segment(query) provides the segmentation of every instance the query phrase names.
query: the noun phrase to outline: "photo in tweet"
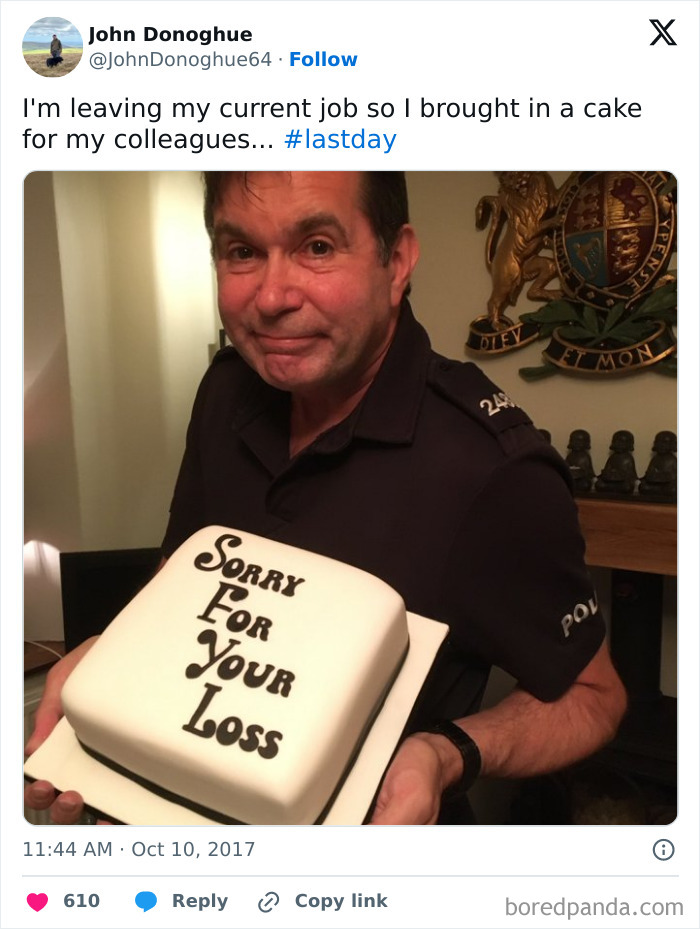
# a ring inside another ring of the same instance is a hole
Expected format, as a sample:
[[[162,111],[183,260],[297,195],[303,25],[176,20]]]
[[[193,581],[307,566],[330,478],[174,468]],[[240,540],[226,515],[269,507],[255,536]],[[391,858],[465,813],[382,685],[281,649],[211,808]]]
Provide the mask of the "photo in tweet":
[[[37,226],[54,216],[55,280],[69,281],[61,317],[46,325],[47,299],[25,304],[36,357],[51,358],[41,340],[64,341],[63,391],[39,369],[35,378],[62,399],[66,446],[84,450],[71,478],[78,507],[84,484],[93,488],[92,538],[60,555],[50,541],[28,490],[27,513],[38,525],[29,547],[36,564],[57,562],[71,629],[53,634],[81,651],[117,612],[111,587],[146,579],[175,554],[70,677],[61,696],[69,718],[27,770],[65,790],[84,783],[93,815],[141,824],[355,822],[382,815],[381,777],[399,743],[387,780],[413,741],[449,745],[445,769],[461,771],[461,791],[441,790],[427,814],[441,822],[473,822],[463,778],[514,776],[521,779],[496,823],[671,822],[675,817],[673,615],[664,617],[663,579],[675,573],[675,178],[663,172],[562,173],[518,172],[407,175],[416,229],[408,226],[408,198],[402,175],[250,173],[198,175],[35,174],[26,179],[27,263],[45,269],[47,256],[30,247]],[[220,336],[208,264],[212,247],[223,330],[232,344],[216,353],[187,428],[187,400],[178,414],[189,439],[161,545],[169,492],[161,474],[178,472],[160,413],[169,384],[208,360]],[[321,385],[323,399],[357,375],[348,417],[309,425],[293,399]],[[531,716],[535,753],[506,763],[487,741],[523,712]],[[592,565],[611,569],[605,610],[588,575],[567,483],[572,483]],[[608,612],[614,653],[631,706],[616,742],[585,763],[614,736],[626,702],[602,641]],[[491,665],[520,685],[479,713]],[[518,401],[528,391],[534,402],[567,389],[569,399],[557,417],[545,405],[534,424]],[[631,422],[646,387],[646,462],[635,462]],[[408,297],[427,329],[439,335],[446,322],[460,341],[442,355],[432,354]],[[69,500],[61,485],[68,472],[37,473],[42,494]],[[602,384],[616,398],[607,416],[588,405],[587,393]],[[447,283],[438,259],[457,240],[463,263]],[[134,526],[129,501],[143,478],[142,499],[161,496]],[[417,416],[430,401],[449,438],[442,442]],[[365,576],[338,573],[344,564],[382,579],[392,590],[361,592]],[[374,444],[392,433],[396,462],[381,465]],[[407,396],[402,406],[377,372],[393,369]],[[481,280],[482,305],[454,296],[468,291],[460,279]],[[361,319],[373,301],[390,334]],[[275,541],[336,560],[313,564]],[[506,390],[486,377],[495,363],[510,378]],[[107,520],[108,474],[113,474],[115,526]],[[135,401],[149,382],[150,404],[135,418]],[[374,438],[365,420],[391,410]],[[125,367],[117,345],[141,344]],[[367,462],[348,460],[348,443],[365,449]],[[466,349],[483,368],[450,361]],[[575,695],[581,690],[583,719],[576,724]],[[509,578],[497,604],[496,577]],[[390,729],[382,728],[383,716],[399,712]],[[413,822],[405,805],[395,821]],[[448,625],[451,632],[427,675]],[[80,397],[91,398],[81,424]],[[605,538],[618,525],[623,542]],[[37,435],[36,461],[47,459]],[[635,370],[642,384],[619,377]],[[77,511],[60,517],[77,527]],[[415,655],[429,655],[416,673]]]

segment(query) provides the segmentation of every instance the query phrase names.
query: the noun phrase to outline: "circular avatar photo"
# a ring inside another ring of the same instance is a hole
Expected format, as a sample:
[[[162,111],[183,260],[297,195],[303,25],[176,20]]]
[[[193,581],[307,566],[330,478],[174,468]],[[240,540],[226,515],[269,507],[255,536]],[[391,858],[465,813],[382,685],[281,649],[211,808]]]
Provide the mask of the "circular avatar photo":
[[[27,31],[23,39],[22,48],[24,60],[33,72],[45,77],[61,77],[71,72],[81,60],[83,49],[83,39],[75,26],[65,19],[57,17],[44,17],[33,23]]]

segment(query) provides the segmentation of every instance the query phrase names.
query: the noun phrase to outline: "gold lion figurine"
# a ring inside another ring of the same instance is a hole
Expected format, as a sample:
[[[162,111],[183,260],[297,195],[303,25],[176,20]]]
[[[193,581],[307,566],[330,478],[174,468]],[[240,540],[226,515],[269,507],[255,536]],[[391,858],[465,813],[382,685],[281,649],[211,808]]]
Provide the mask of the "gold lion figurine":
[[[526,281],[534,281],[527,293],[529,299],[550,300],[561,296],[561,290],[545,290],[546,286],[557,274],[556,265],[553,258],[538,255],[539,250],[550,245],[547,233],[556,222],[557,191],[549,174],[545,172],[498,172],[497,176],[500,183],[498,195],[481,197],[476,209],[476,224],[478,229],[484,229],[491,220],[486,246],[486,263],[492,278],[492,292],[488,302],[488,317],[493,330],[504,329],[509,324],[503,319],[507,306],[514,306]]]

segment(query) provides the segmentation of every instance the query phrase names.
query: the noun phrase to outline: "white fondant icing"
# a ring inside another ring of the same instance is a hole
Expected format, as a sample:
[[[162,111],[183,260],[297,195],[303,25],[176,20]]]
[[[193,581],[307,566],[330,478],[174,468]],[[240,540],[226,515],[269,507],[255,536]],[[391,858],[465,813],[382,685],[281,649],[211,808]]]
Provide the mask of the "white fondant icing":
[[[310,823],[316,821],[333,794],[366,727],[398,669],[408,644],[405,608],[399,595],[376,577],[330,559],[235,530],[211,526],[195,534],[169,560],[164,568],[113,622],[70,677],[63,691],[64,711],[79,740],[91,750],[161,788],[237,820],[258,824]]]

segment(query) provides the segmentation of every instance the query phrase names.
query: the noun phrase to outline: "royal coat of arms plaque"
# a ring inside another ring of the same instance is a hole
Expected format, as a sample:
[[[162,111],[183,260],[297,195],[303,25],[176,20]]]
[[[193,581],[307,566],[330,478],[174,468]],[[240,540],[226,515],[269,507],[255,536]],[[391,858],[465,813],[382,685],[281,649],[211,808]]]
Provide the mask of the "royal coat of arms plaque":
[[[675,179],[667,172],[643,171],[574,172],[559,191],[546,172],[500,172],[498,196],[481,198],[476,211],[477,227],[484,228],[491,220],[485,256],[493,283],[486,313],[471,323],[466,349],[482,356],[514,350],[537,339],[548,339],[540,367],[520,369],[523,377],[533,379],[561,371],[589,375],[623,375],[652,367],[664,373],[675,374],[676,277],[668,268],[675,246],[676,218]],[[514,304],[528,281],[527,298],[545,302],[537,311],[521,314],[518,323],[506,317],[504,310]],[[559,287],[548,285],[558,279]]]

